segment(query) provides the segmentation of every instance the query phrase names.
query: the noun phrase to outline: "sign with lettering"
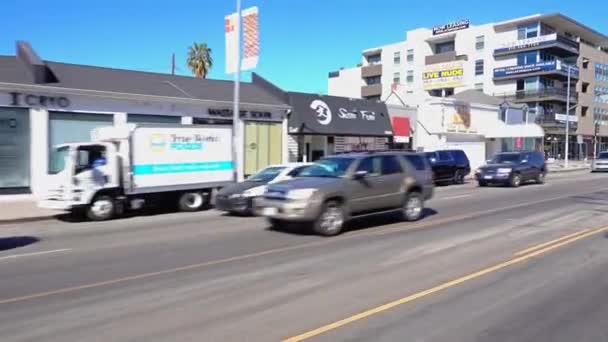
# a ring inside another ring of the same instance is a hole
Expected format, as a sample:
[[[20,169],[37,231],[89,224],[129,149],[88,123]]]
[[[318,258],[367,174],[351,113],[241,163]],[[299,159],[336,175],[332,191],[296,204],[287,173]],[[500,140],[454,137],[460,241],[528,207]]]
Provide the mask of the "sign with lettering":
[[[19,92],[10,92],[10,106],[46,107],[44,108],[66,108],[70,106],[70,101],[67,97],[61,96],[49,96],[43,95],[27,94]]]
[[[557,33],[552,34],[514,41],[508,42],[501,45],[501,47],[495,50],[494,53],[502,53],[517,50],[522,50],[531,48],[535,48],[546,45],[552,44],[557,42]]]
[[[423,85],[425,90],[429,90],[445,88],[451,88],[460,86],[463,84],[464,70],[464,66],[462,61],[457,61],[453,62],[441,63],[429,65],[424,68],[422,77],[423,79]]]
[[[240,117],[244,119],[251,119],[270,120],[274,118],[271,112],[261,111],[254,111],[240,110]],[[234,113],[232,109],[214,109],[210,108],[208,111],[209,116],[218,117],[229,119],[233,119],[233,113]]]
[[[461,20],[433,27],[433,35],[437,35],[456,31],[465,29],[469,29],[470,23],[468,19],[463,19],[465,20]]]
[[[494,78],[504,77],[529,73],[540,72],[544,72],[558,70],[567,72],[568,66],[563,64],[559,59],[554,61],[544,61],[536,63],[525,65],[516,65],[507,67],[495,68],[494,71]],[[571,72],[572,76],[578,76],[580,70],[576,67],[571,67]]]

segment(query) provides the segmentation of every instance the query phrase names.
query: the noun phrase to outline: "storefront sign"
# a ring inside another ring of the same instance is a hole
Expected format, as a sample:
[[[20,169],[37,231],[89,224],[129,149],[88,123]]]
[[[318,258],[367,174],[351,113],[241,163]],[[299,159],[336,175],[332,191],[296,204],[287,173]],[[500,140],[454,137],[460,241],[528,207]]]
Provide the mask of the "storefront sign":
[[[12,106],[20,106],[43,107],[53,107],[66,108],[70,106],[70,101],[67,97],[59,96],[48,96],[42,95],[26,94],[18,92],[11,92],[9,93],[11,101],[10,104]]]
[[[452,32],[469,28],[470,24],[469,19],[464,19],[466,20],[462,20],[453,22],[438,26],[433,27],[433,35],[435,35]]]
[[[393,135],[388,117],[386,105],[378,102],[332,96],[326,96],[320,97],[314,94],[296,93],[290,93],[290,103],[294,109],[289,118],[289,129],[290,133],[304,134],[308,133],[317,134],[361,136],[359,135],[380,136]]]
[[[269,120],[273,118],[272,113],[270,112],[256,111],[252,111],[240,110],[240,117],[244,119],[252,119]],[[229,119],[233,119],[233,113],[234,113],[232,109],[212,109],[208,109],[208,114],[213,117],[217,117]]]
[[[502,44],[502,46],[494,51],[494,53],[502,53],[511,51],[527,49],[540,47],[553,44],[557,42],[557,34],[553,34],[547,35],[531,38],[514,41]]]
[[[558,70],[567,71],[567,66],[563,65],[561,61],[557,60],[558,61],[545,61],[527,65],[518,65],[498,68],[494,69],[494,78],[504,77],[522,74],[540,72],[544,72]],[[571,67],[571,76],[578,76],[579,73],[579,69],[575,67]]]
[[[577,123],[578,121],[578,117],[575,115],[557,114],[556,112],[555,116],[555,120],[558,121],[562,122],[566,122],[566,121],[568,117],[568,121],[571,122]]]
[[[424,89],[427,90],[457,87],[463,85],[464,66],[462,61],[455,61],[457,62],[440,63],[426,66],[423,71],[423,79]]]

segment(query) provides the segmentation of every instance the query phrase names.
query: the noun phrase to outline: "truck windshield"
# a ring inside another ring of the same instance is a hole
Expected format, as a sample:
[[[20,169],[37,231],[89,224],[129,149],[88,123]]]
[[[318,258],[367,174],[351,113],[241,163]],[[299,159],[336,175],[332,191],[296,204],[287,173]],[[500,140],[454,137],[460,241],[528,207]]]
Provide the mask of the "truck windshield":
[[[330,177],[334,178],[343,177],[354,159],[350,158],[328,158],[316,162],[312,165],[303,169],[297,177]]]
[[[55,148],[51,151],[51,155],[49,169],[49,174],[56,174],[64,170],[66,165],[66,159],[69,153],[69,146],[62,146],[64,147]]]

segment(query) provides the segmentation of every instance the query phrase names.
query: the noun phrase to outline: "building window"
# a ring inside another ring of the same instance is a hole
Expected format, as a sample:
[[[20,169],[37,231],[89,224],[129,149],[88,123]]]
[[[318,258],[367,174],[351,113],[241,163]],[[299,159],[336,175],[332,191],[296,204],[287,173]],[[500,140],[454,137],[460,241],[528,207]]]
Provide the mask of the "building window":
[[[476,60],[475,63],[475,75],[483,75],[484,73],[484,60],[480,59],[482,60]]]
[[[608,87],[596,86],[595,89],[594,98],[595,102],[602,103],[608,103]]]
[[[127,123],[144,124],[165,124],[170,125],[181,124],[181,116],[174,116],[152,115],[132,114],[128,114],[127,119]]]
[[[371,101],[379,101],[381,100],[381,96],[379,95],[375,95],[373,96],[368,96],[364,98]]]
[[[26,191],[30,184],[30,114],[28,109],[24,108],[18,108],[0,107],[0,189],[11,189],[13,192],[20,188]]]
[[[482,51],[485,47],[485,37],[483,36],[477,36],[476,39],[476,50],[478,51]]]
[[[394,52],[394,63],[395,65],[399,65],[401,62],[401,56],[400,52]]]
[[[600,123],[600,124],[608,122],[608,109],[599,108],[595,107],[594,110],[594,121]]]
[[[588,58],[584,57],[583,58],[582,63],[583,69],[588,69],[590,60]]]
[[[373,65],[374,64],[379,64],[381,61],[381,54],[374,54],[376,55],[371,55],[367,57],[367,59],[368,63]]]
[[[582,93],[586,93],[588,92],[588,88],[590,84],[586,82],[583,82],[582,85],[581,89]]]
[[[556,57],[555,56],[544,51],[541,51],[540,54],[540,61],[555,61],[556,59]]]
[[[475,83],[474,85],[474,89],[478,91],[482,91],[483,93],[483,83]]]
[[[414,81],[414,71],[412,70],[408,70],[407,72],[406,81],[408,84],[412,84]]]
[[[438,54],[446,53],[455,51],[455,42],[453,41],[448,41],[450,42],[437,43],[435,46],[435,53]]]
[[[412,49],[408,49],[406,58],[408,63],[412,63],[414,60],[414,50]]]
[[[608,82],[608,65],[597,63],[595,65],[595,78],[600,81],[604,81]]]
[[[517,57],[517,65],[522,66],[522,65],[526,65],[535,64],[537,61],[537,52],[535,51],[530,51],[532,52],[527,52],[518,54]]]
[[[518,27],[518,40],[526,39],[530,38],[534,38],[538,36],[538,22],[534,22],[534,23],[525,24]]]
[[[400,74],[399,72],[395,72],[393,76],[393,84],[400,84]]]
[[[366,77],[365,80],[367,85],[381,84],[381,76],[375,76],[371,77]]]
[[[589,107],[587,106],[582,106],[581,109],[581,115],[582,117],[586,117],[586,116],[588,112]]]
[[[555,86],[555,81],[551,79],[541,78],[540,82],[541,86],[541,88],[547,89],[550,88],[554,88]]]

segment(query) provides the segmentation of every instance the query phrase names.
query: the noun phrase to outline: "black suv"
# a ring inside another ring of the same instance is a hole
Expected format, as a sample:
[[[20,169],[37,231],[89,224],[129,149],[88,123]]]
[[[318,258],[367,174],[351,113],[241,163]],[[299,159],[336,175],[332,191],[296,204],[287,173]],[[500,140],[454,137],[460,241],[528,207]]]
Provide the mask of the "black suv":
[[[480,186],[486,186],[489,184],[502,184],[517,187],[525,182],[534,181],[540,184],[544,184],[547,169],[543,152],[533,151],[524,151],[522,152],[512,152],[498,153],[490,160],[486,166],[481,167],[476,171],[475,176]]]
[[[440,150],[433,152],[426,152],[425,155],[431,166],[433,171],[433,177],[435,182],[438,183],[448,182],[456,184],[463,184],[466,176],[470,174],[471,170],[469,160],[465,152],[461,150]]]

